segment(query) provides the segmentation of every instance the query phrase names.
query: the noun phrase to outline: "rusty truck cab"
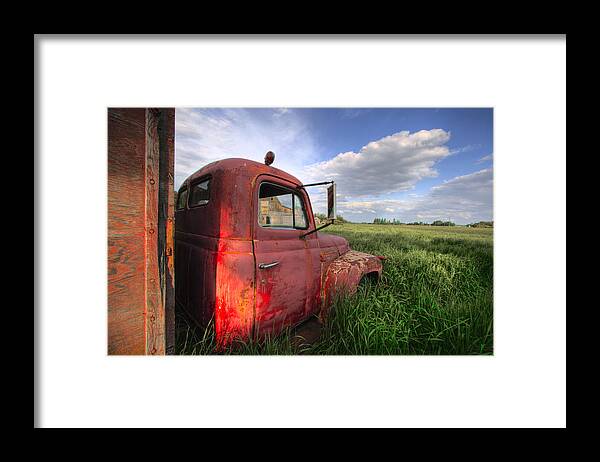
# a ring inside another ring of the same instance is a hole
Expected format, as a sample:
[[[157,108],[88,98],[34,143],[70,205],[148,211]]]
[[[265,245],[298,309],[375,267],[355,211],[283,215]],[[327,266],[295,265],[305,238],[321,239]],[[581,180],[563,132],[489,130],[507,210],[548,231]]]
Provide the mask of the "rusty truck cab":
[[[198,325],[207,326],[213,321],[218,342],[227,343],[235,337],[247,338],[279,333],[285,327],[295,325],[322,311],[332,294],[343,286],[352,292],[364,274],[381,274],[381,261],[376,257],[351,250],[345,238],[314,231],[316,226],[309,197],[297,178],[277,168],[246,159],[232,158],[208,164],[187,178],[179,189],[175,213],[175,284],[176,302]]]

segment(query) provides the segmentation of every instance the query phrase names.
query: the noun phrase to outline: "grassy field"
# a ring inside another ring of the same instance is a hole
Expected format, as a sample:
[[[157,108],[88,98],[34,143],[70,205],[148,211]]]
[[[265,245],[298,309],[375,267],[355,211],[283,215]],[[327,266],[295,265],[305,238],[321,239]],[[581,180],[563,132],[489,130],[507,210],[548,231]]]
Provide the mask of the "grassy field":
[[[260,344],[250,342],[236,347],[227,353],[246,354],[402,355],[408,354],[439,355],[493,354],[493,228],[483,228],[389,225],[343,224],[329,227],[326,232],[343,236],[348,239],[353,249],[387,257],[381,280],[377,283],[366,282],[360,286],[356,295],[338,301],[335,305],[333,315],[325,326],[319,341],[309,346],[296,345],[289,330],[277,337]],[[210,332],[200,333],[182,316],[177,317],[176,351],[180,354],[212,354],[214,349],[214,340]]]

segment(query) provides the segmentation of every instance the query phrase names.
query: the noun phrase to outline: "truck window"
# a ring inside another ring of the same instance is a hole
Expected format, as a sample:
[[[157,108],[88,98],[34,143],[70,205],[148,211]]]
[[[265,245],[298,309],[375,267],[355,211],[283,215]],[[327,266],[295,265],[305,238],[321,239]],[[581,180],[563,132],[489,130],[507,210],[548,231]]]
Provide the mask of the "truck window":
[[[179,210],[184,209],[186,205],[188,192],[187,193],[187,188],[186,188],[179,191],[177,200],[176,209]]]
[[[307,228],[307,222],[303,204],[301,197],[297,194],[294,194],[293,197],[294,223],[294,228],[305,229]]]
[[[189,207],[194,207],[204,205],[209,202],[210,184],[210,179],[206,179],[192,185],[191,188],[189,203]]]
[[[259,223],[262,227],[277,228],[284,228],[307,229],[307,222],[304,204],[300,195],[294,192],[289,189],[265,182],[260,184],[259,195],[259,209],[258,211]]]

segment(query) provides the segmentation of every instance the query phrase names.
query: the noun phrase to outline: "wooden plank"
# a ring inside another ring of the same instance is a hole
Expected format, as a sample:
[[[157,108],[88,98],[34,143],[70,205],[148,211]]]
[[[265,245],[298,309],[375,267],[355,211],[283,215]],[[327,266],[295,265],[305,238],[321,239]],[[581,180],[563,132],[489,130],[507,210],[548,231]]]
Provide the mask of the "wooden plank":
[[[145,354],[145,322],[143,309],[145,302],[145,253],[144,230],[145,198],[145,109],[127,109],[109,108],[108,113],[108,286],[108,354]]]
[[[163,296],[163,302],[165,314],[165,346],[166,354],[173,354],[175,343],[175,303],[174,280],[174,150],[175,124],[175,110],[172,108],[160,109],[159,129],[160,145],[160,189],[159,193],[161,230],[165,230],[158,235],[164,240],[159,242],[159,253],[161,257],[162,281],[160,286],[164,289]]]
[[[161,276],[159,268],[159,200],[160,154],[160,143],[158,130],[160,111],[150,107],[146,112],[146,183],[145,187],[146,193],[145,228],[146,236],[146,305],[145,315],[146,323],[146,354],[153,355],[160,355],[165,354],[165,326],[164,307],[161,286]]]

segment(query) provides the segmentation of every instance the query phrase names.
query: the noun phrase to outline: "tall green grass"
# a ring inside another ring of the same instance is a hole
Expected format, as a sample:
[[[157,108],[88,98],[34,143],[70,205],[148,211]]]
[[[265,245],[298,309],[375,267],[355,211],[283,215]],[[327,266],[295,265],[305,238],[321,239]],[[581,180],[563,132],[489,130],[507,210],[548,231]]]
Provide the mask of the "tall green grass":
[[[426,355],[493,354],[493,229],[483,228],[343,224],[329,227],[328,232],[346,237],[353,249],[387,257],[381,279],[375,283],[369,280],[362,283],[355,295],[336,301],[318,342],[310,346],[296,346],[289,330],[274,338],[261,342],[239,342],[220,354],[264,354],[391,355],[417,354]],[[176,352],[180,354],[215,354],[215,342],[211,330],[200,332],[182,316],[177,317]]]

